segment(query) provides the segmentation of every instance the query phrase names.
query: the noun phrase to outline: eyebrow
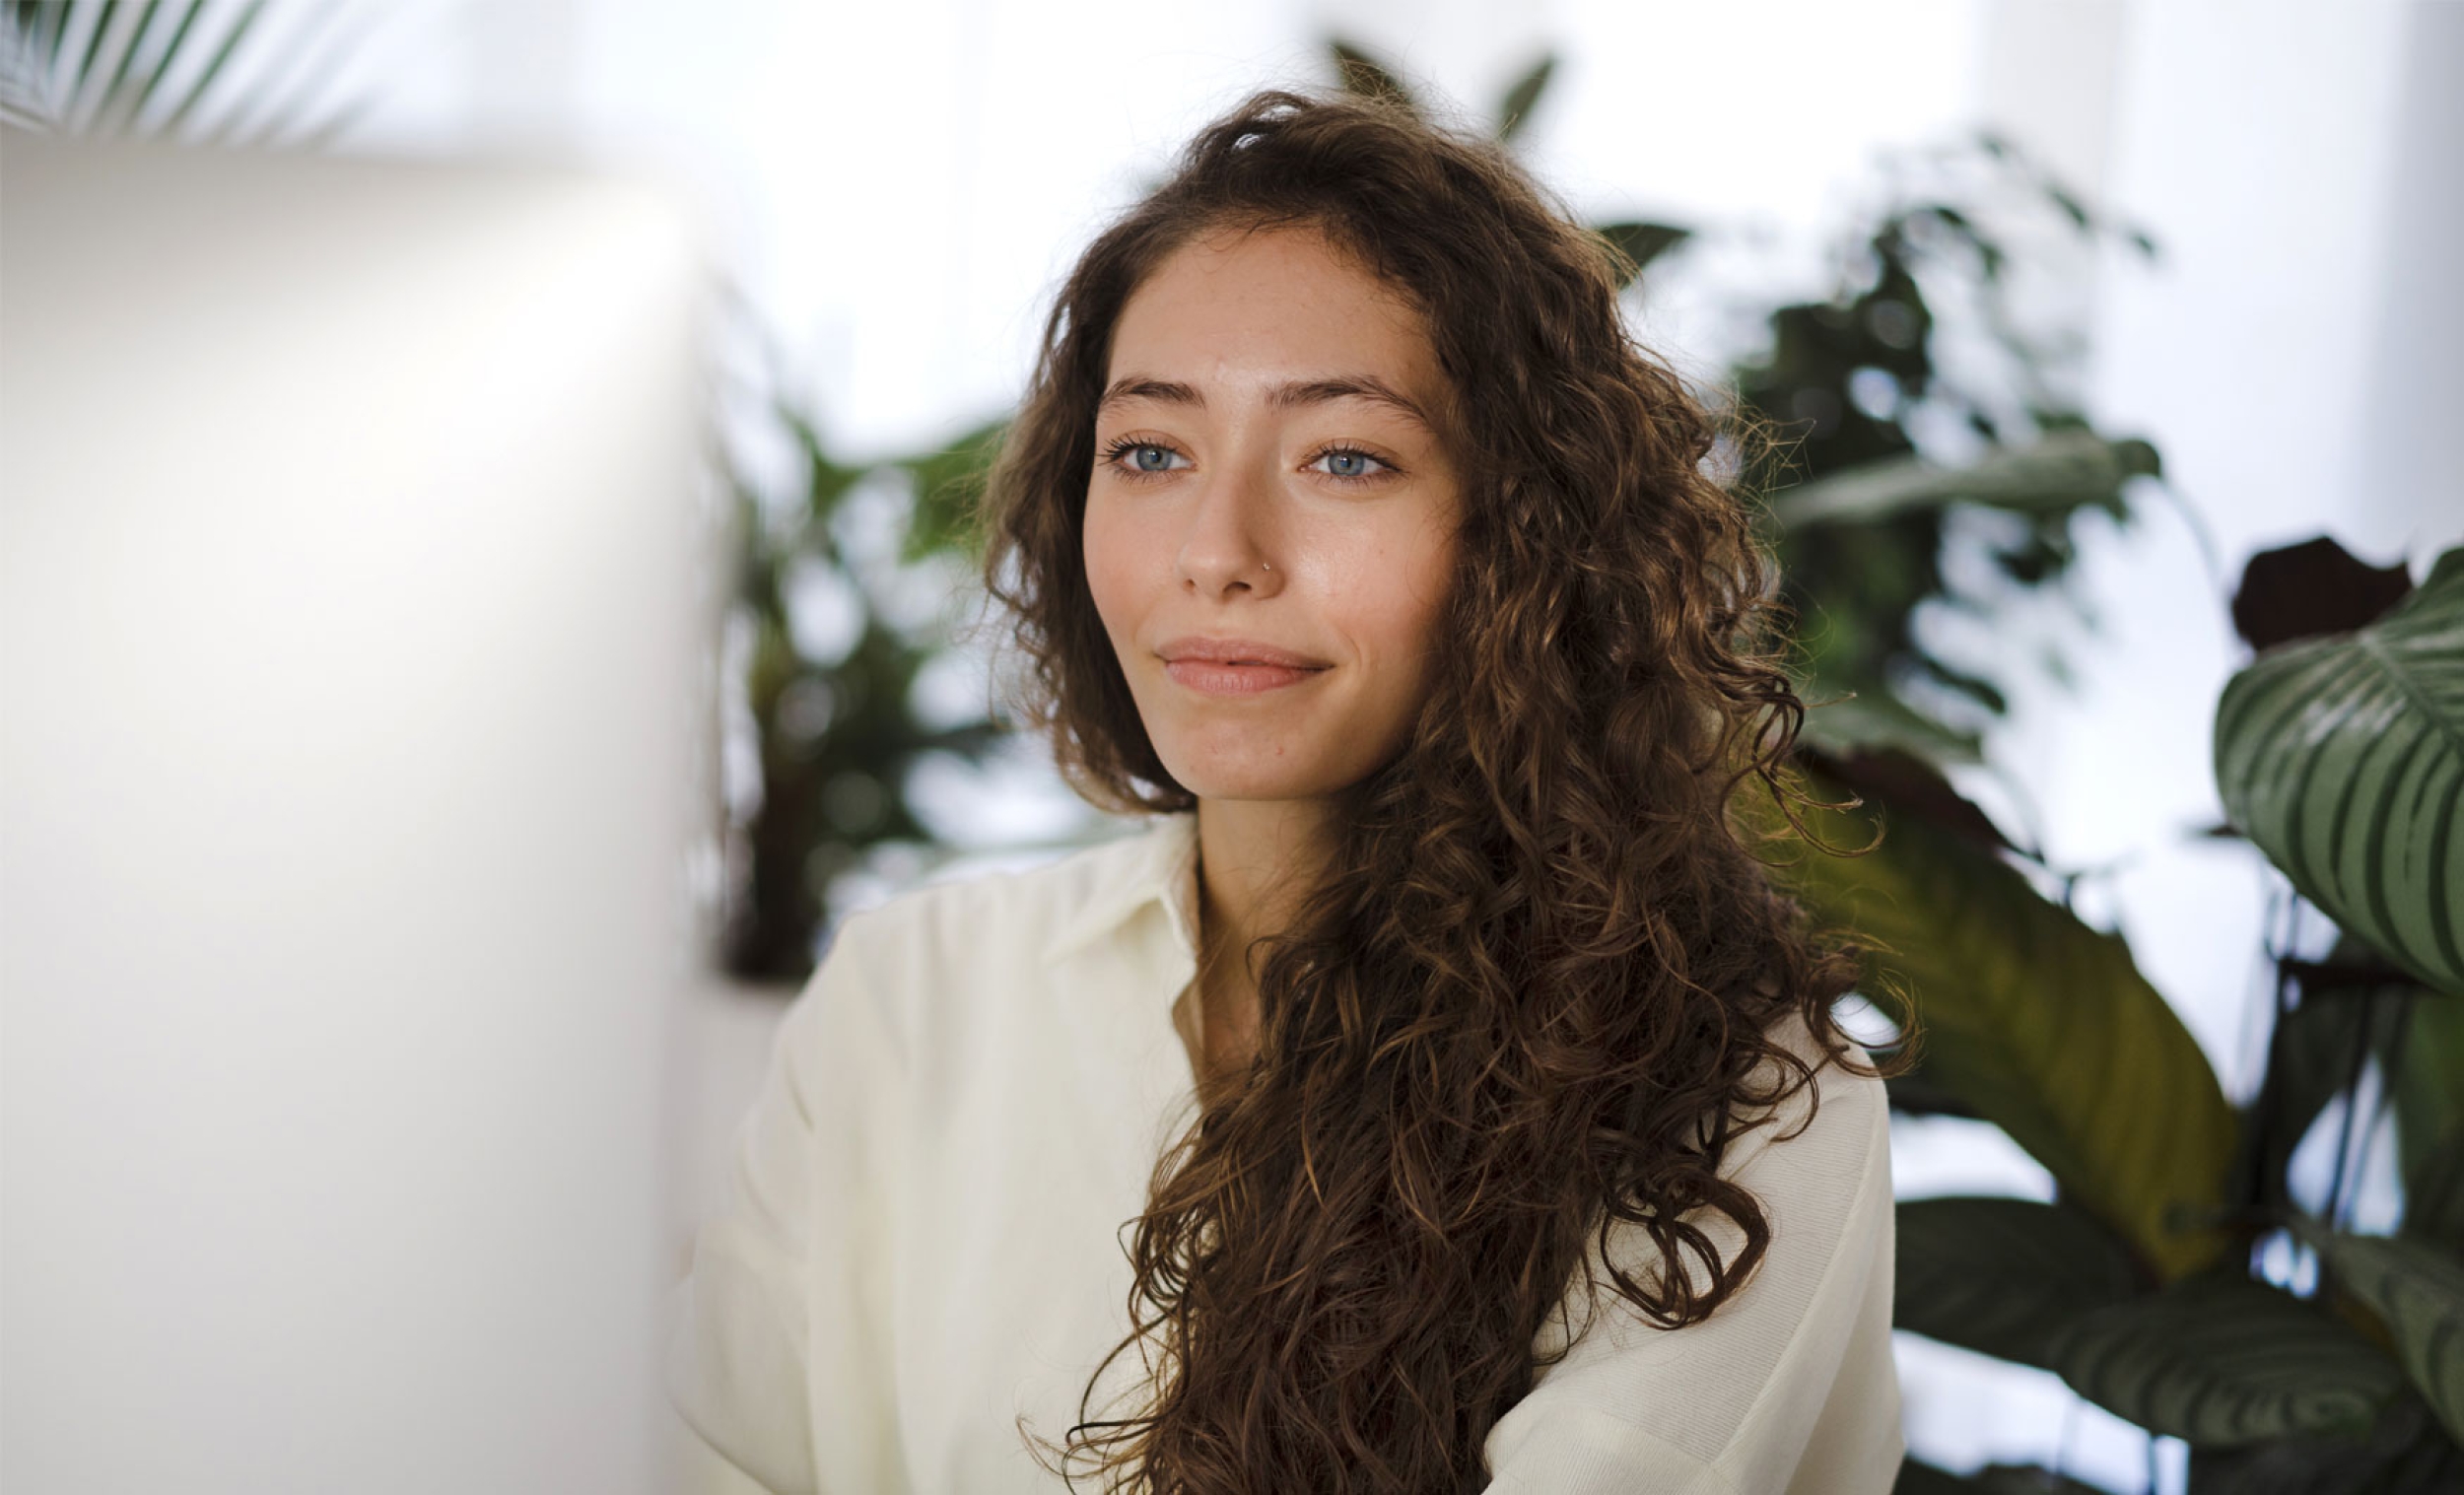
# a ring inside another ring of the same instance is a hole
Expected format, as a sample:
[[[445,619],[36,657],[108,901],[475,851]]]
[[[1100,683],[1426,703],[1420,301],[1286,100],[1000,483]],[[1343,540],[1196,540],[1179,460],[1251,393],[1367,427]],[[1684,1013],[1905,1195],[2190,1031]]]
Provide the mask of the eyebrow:
[[[1351,397],[1389,405],[1435,436],[1437,427],[1423,407],[1375,374],[1357,374],[1283,382],[1267,390],[1268,405],[1277,409],[1293,409]],[[1130,374],[1113,382],[1099,403],[1098,413],[1128,400],[1144,399],[1204,409],[1205,399],[1192,384]]]

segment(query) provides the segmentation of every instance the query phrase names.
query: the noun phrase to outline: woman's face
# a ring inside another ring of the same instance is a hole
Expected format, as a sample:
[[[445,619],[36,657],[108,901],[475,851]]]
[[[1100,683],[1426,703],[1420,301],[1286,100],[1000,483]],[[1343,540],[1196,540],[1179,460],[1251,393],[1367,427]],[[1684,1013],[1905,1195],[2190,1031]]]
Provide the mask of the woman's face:
[[[1085,512],[1084,559],[1093,597],[1163,766],[1200,798],[1290,799],[1330,794],[1365,778],[1399,751],[1428,688],[1431,641],[1451,574],[1461,503],[1457,471],[1439,430],[1444,377],[1417,313],[1378,278],[1341,257],[1314,231],[1281,229],[1206,236],[1169,256],[1129,299],[1115,328]]]

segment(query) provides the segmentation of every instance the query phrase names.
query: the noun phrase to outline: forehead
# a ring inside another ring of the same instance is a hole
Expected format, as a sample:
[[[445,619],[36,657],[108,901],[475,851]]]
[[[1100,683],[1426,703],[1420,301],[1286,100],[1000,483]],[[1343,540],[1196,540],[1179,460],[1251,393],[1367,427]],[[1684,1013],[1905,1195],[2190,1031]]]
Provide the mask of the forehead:
[[[1256,376],[1307,376],[1333,370],[1380,374],[1400,383],[1423,386],[1436,375],[1436,361],[1422,318],[1402,293],[1333,245],[1320,232],[1305,227],[1213,232],[1175,250],[1139,285],[1123,309],[1112,342],[1111,369],[1200,382]]]

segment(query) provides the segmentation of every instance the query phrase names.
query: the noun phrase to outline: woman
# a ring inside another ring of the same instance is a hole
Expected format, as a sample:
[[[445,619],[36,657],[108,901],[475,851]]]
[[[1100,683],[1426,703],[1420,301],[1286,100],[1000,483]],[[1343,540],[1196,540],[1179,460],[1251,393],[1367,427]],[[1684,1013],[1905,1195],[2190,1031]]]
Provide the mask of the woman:
[[[767,1084],[743,1128],[727,1208],[701,1232],[669,1364],[671,1393],[701,1438],[770,1490],[984,1492],[1059,1488],[1058,1475],[1151,1491],[1886,1492],[1902,1456],[1889,1339],[1892,1244],[1886,1115],[1879,1071],[1830,1015],[1858,970],[1855,950],[1817,943],[1729,822],[1732,795],[1805,803],[1781,765],[1804,710],[1765,646],[1768,577],[1737,500],[1703,470],[1713,432],[1701,407],[1622,330],[1610,249],[1569,221],[1502,153],[1382,104],[1265,92],[1201,131],[1171,177],[1092,242],[1058,296],[1030,391],[987,489],[987,574],[1032,665],[1033,710],[1078,790],[1105,808],[1152,816],[1140,832],[1037,870],[930,886],[850,918],[784,1025]]]

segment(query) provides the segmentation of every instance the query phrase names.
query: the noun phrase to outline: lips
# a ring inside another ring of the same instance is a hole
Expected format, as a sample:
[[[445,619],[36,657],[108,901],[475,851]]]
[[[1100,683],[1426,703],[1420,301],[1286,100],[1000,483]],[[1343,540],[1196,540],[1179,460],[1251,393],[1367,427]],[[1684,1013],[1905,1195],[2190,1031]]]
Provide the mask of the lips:
[[[1166,674],[1177,683],[1201,694],[1220,697],[1253,696],[1310,681],[1329,667],[1325,662],[1254,640],[1191,636],[1171,641],[1156,651],[1165,659]]]

